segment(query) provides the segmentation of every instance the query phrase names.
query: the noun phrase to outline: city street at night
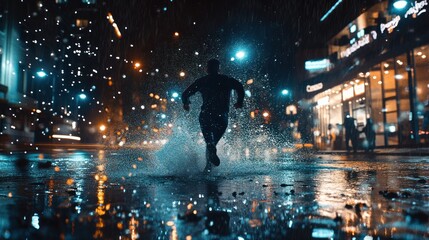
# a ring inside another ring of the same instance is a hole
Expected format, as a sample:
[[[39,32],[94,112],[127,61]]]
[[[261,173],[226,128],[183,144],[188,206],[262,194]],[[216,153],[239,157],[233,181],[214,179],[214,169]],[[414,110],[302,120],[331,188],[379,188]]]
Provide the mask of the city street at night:
[[[270,160],[253,159],[244,157],[229,157],[220,154],[225,161],[209,175],[200,174],[201,163],[196,152],[193,157],[183,158],[186,153],[145,152],[140,150],[99,151],[57,150],[50,153],[27,153],[24,161],[20,155],[0,155],[0,199],[0,239],[88,239],[92,238],[117,239],[324,239],[428,239],[429,161],[428,157],[356,154],[352,155],[312,155],[304,152],[272,155]]]
[[[106,239],[124,240],[151,239],[187,240],[196,239],[270,240],[284,239],[363,240],[407,239],[414,240],[429,239],[429,0],[60,0],[0,0],[0,240],[67,240]]]

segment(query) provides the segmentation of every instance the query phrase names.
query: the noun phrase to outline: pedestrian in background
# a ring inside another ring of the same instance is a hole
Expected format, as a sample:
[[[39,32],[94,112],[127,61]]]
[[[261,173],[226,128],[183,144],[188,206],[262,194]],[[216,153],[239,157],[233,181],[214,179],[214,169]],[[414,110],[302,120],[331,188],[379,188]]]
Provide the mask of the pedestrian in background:
[[[367,118],[366,124],[364,128],[363,128],[361,132],[363,132],[365,135],[366,140],[366,144],[364,144],[365,150],[366,152],[371,151],[369,152],[373,152],[375,148],[375,141],[376,135],[375,126],[372,119],[371,118]]]
[[[343,123],[345,130],[345,140],[347,152],[350,152],[350,147],[349,143],[351,140],[351,144],[354,152],[357,152],[358,138],[358,131],[356,127],[355,118],[353,118],[348,111],[345,115],[344,124]]]

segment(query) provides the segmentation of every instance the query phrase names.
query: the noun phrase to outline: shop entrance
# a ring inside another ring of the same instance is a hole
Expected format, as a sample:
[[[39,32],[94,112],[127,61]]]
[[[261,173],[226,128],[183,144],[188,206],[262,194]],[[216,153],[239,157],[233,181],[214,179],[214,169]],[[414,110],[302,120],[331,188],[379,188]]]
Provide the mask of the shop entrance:
[[[390,97],[385,99],[385,106],[384,110],[385,120],[384,129],[381,129],[384,131],[385,139],[385,145],[388,146],[394,146],[399,145],[398,132],[398,116],[397,101],[395,97]]]

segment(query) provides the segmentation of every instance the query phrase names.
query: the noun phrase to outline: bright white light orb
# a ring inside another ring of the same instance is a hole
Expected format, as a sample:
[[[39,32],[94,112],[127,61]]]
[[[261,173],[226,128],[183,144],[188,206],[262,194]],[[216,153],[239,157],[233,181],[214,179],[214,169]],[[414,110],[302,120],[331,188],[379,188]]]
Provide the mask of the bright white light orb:
[[[246,55],[247,54],[243,51],[241,50],[239,51],[234,55],[238,58],[236,59],[243,59]]]
[[[397,0],[399,1],[395,1],[393,4],[394,8],[399,10],[405,8],[407,5],[407,1],[405,0]]]
[[[82,93],[80,95],[79,93],[79,98],[83,100],[87,98],[86,94]]]
[[[281,95],[288,95],[289,93],[290,92],[286,89],[283,89],[281,93],[283,94]]]
[[[47,74],[43,71],[39,71],[35,74],[37,74],[37,76],[42,78],[47,76]]]

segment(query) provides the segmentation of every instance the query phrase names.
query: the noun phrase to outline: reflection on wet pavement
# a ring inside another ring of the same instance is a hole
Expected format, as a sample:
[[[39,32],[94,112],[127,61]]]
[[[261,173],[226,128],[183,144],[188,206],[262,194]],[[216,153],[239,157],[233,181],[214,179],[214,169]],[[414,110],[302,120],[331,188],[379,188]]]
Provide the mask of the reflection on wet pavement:
[[[245,160],[225,162],[209,176],[201,175],[194,169],[177,173],[160,170],[161,161],[155,161],[151,155],[135,151],[66,152],[58,151],[50,154],[0,155],[0,239],[213,239],[420,239],[429,238],[429,159],[420,157],[373,156],[369,158],[362,155],[352,157],[334,156],[299,158],[284,156],[268,161]],[[188,168],[198,168],[189,164]]]

